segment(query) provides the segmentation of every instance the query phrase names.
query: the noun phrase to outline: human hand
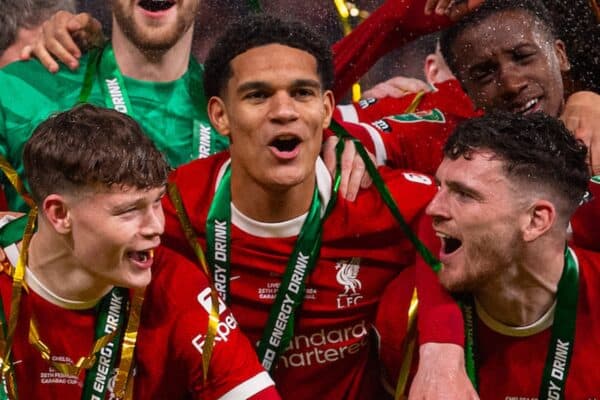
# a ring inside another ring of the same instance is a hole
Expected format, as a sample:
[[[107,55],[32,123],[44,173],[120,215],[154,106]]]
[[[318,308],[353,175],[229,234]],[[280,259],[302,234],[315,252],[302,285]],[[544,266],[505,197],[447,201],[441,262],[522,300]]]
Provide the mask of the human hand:
[[[481,5],[485,1],[483,0],[426,0],[425,9],[425,14],[428,15],[434,13],[438,15],[448,15],[451,19],[455,21],[461,18]]]
[[[432,91],[431,86],[424,81],[414,78],[400,76],[396,76],[386,81],[379,83],[363,93],[363,98],[379,98],[389,97],[398,98],[412,93],[416,93],[421,91],[426,92]]]
[[[41,33],[34,39],[32,43],[24,47],[21,52],[21,60],[27,60],[35,56],[51,73],[58,72],[59,66],[55,59],[64,63],[72,70],[78,68],[81,55],[81,49],[86,50],[92,47],[101,45],[105,42],[100,22],[87,13],[73,14],[66,11],[59,11],[43,23]]]
[[[568,98],[563,112],[560,118],[568,129],[579,139],[583,141],[588,148],[588,163],[592,175],[600,175],[600,95],[590,91],[580,91],[574,93]]]
[[[455,344],[443,343],[424,343],[420,348],[418,369],[411,386],[409,394],[409,400],[475,400],[479,399],[467,375],[465,368],[463,348]]]
[[[342,197],[349,201],[354,201],[360,189],[369,187],[373,181],[368,173],[364,162],[358,153],[352,140],[346,140],[343,152],[341,158],[341,179],[339,189]],[[339,140],[337,136],[331,136],[324,141],[322,149],[322,154],[323,160],[332,177],[335,176],[336,166],[336,146]],[[371,153],[367,151],[370,158],[375,164],[375,158]]]

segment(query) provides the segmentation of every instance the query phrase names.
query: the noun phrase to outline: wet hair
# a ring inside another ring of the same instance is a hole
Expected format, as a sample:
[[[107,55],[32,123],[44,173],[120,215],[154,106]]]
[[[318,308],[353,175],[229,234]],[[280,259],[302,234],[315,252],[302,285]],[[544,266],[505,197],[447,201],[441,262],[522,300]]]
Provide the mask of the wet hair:
[[[163,155],[143,132],[138,124],[130,117],[117,111],[85,104],[64,112],[53,115],[38,126],[24,148],[23,158],[25,173],[33,199],[39,206],[49,194],[56,193],[75,194],[84,189],[95,189],[103,187],[126,186],[142,189],[150,189],[165,185],[170,169]]]
[[[502,111],[493,111],[481,117],[470,119],[460,124],[446,142],[444,149],[445,156],[454,160],[460,157],[470,159],[475,151],[491,151],[496,159],[503,161],[505,173],[510,179],[515,180],[524,188],[537,189],[549,189],[553,195],[553,202],[559,211],[567,220],[587,194],[587,187],[590,177],[586,161],[587,149],[584,143],[574,137],[561,121],[540,112],[528,115],[524,115]]]
[[[296,21],[286,21],[273,16],[265,15],[251,15],[244,17],[232,24],[218,40],[210,51],[204,64],[204,87],[207,97],[217,96],[221,95],[233,73],[230,62],[235,57],[253,48],[273,44],[280,44],[305,51],[315,57],[317,64],[317,72],[320,78],[323,89],[331,89],[333,85],[333,63],[330,47],[324,39],[303,23]]]
[[[459,36],[466,30],[470,28],[481,24],[490,17],[499,13],[509,11],[521,11],[530,15],[534,21],[538,21],[536,25],[549,35],[549,38],[554,39],[558,38],[551,15],[548,10],[540,0],[486,0],[478,9],[467,15],[456,23],[442,32],[440,36],[440,46],[441,52],[451,71],[457,76],[458,70],[457,60],[454,55],[454,44]]]

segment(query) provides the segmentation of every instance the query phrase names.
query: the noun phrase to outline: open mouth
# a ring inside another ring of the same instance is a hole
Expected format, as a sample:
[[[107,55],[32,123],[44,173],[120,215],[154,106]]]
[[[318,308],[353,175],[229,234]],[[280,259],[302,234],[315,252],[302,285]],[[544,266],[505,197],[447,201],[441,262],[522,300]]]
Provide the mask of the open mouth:
[[[462,241],[458,239],[445,234],[439,233],[439,232],[435,234],[441,239],[442,251],[445,255],[449,255],[457,251],[462,245]]]
[[[537,111],[540,98],[536,98],[531,100],[530,100],[522,106],[519,107],[515,107],[513,110],[514,113],[522,114],[526,114]]]
[[[284,153],[289,153],[294,151],[300,143],[300,139],[294,136],[281,136],[276,138],[269,143],[269,146],[274,147],[278,151]]]
[[[127,256],[134,261],[140,263],[146,263],[149,261],[153,260],[154,254],[154,250],[152,249],[148,249],[150,250],[134,251],[127,252]]]
[[[137,4],[142,8],[147,11],[154,12],[162,11],[170,9],[171,7],[175,5],[175,1],[169,0],[142,0]]]

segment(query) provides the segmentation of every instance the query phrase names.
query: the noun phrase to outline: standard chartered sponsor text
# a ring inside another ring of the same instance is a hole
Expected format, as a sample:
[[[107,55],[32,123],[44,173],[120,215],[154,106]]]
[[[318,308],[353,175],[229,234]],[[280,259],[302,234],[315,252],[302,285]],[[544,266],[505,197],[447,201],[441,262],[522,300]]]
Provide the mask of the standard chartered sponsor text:
[[[288,368],[301,367],[334,362],[344,359],[360,352],[360,350],[368,344],[368,330],[366,326],[366,322],[363,320],[355,324],[347,327],[329,330],[321,329],[309,335],[295,335],[292,339],[289,346],[280,358],[278,366]]]

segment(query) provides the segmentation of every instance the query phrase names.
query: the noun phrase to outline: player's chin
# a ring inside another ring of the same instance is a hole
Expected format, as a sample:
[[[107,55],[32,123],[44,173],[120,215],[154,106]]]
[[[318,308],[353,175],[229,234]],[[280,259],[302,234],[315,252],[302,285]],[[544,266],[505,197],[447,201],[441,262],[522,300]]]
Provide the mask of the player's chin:
[[[281,188],[290,188],[301,184],[307,180],[315,171],[299,166],[293,166],[282,166],[276,167],[276,169],[272,171],[272,175],[270,180],[274,186]]]
[[[454,263],[444,263],[442,270],[438,274],[439,280],[442,286],[448,291],[454,293],[460,293],[464,292],[469,285],[468,284],[463,273],[461,273],[461,267]]]
[[[142,289],[146,287],[150,282],[152,278],[152,273],[150,269],[141,270],[137,268],[134,270],[129,270],[127,275],[123,277],[122,285],[118,285],[125,287],[133,289]]]

